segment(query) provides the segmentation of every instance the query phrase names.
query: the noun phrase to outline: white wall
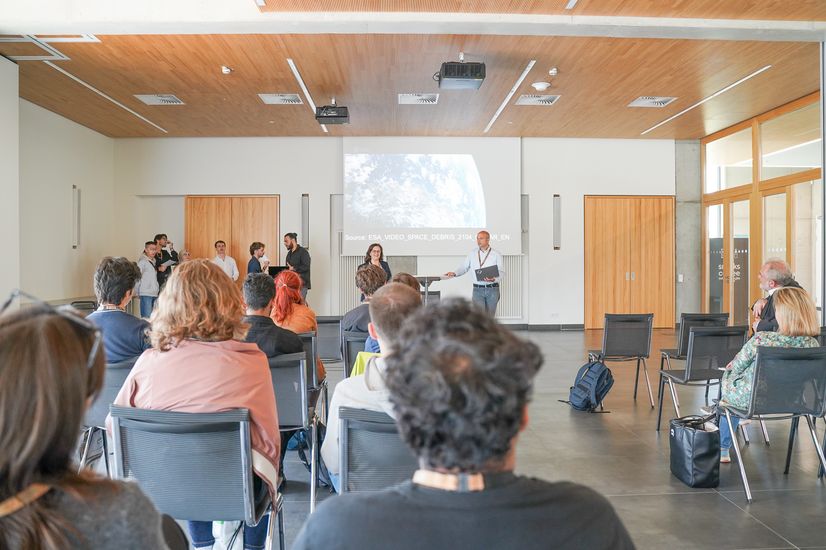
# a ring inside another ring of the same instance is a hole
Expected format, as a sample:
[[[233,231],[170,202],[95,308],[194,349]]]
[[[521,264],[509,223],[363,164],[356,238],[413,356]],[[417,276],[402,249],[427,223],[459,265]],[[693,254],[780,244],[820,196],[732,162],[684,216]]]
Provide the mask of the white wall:
[[[19,195],[19,114],[18,65],[0,56],[0,198],[0,232],[4,237],[3,267],[0,271],[0,301],[12,290],[20,286]]]
[[[19,100],[20,122],[20,206],[21,284],[26,291],[44,300],[60,300],[93,295],[92,278],[97,263],[102,256],[123,253],[112,236],[112,229],[119,221],[114,210],[114,140],[86,128],[24,100]],[[72,184],[80,189],[81,205],[80,246],[72,249]]]
[[[670,140],[615,140],[532,138],[523,140],[522,159],[522,189],[530,198],[529,218],[530,222],[528,259],[529,267],[529,324],[584,324],[584,195],[673,195],[675,191],[675,161],[674,142]],[[562,250],[554,251],[552,243],[552,197],[559,193],[562,203]]]

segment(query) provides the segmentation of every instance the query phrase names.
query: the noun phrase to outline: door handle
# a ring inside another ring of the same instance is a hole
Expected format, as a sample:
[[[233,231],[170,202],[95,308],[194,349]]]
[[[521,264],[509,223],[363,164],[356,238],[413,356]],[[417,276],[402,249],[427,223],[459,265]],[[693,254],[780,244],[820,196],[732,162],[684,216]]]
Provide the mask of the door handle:
[[[631,280],[634,281],[635,279],[635,272],[631,272]]]
[[[625,280],[628,281],[630,280],[630,274],[629,272],[625,272]]]

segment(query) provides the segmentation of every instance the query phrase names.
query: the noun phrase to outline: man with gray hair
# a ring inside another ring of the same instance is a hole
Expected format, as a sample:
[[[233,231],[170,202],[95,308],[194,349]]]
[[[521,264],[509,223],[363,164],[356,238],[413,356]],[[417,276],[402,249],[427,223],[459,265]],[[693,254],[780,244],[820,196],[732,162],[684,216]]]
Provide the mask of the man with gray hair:
[[[787,263],[782,260],[774,258],[766,261],[761,267],[759,274],[760,287],[763,291],[768,293],[768,297],[757,300],[752,308],[755,320],[752,325],[755,332],[767,331],[775,333],[778,329],[778,324],[775,318],[775,311],[772,298],[774,293],[778,288],[787,287],[801,287],[796,281]]]

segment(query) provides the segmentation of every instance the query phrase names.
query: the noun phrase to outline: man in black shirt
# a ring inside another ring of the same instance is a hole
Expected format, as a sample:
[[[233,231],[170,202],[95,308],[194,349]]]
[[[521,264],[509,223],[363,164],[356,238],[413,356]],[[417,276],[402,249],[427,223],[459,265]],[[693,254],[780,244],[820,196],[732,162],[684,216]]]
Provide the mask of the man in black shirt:
[[[754,318],[752,325],[754,332],[768,331],[776,332],[778,328],[773,301],[773,294],[778,288],[787,287],[800,287],[786,262],[778,259],[770,259],[762,265],[759,274],[760,288],[767,293],[767,297],[757,300],[752,307]]]
[[[297,243],[297,233],[288,233],[284,235],[284,244],[288,252],[285,261],[286,266],[291,270],[299,274],[300,278],[302,279],[303,287],[301,292],[302,298],[306,300],[307,291],[311,288],[310,273],[311,259],[308,251]]]
[[[172,264],[168,265],[163,265],[167,262],[172,261],[178,263],[178,254],[174,249],[173,243],[169,242],[168,238],[166,234],[156,234],[154,239],[156,244],[157,249],[155,266],[157,271],[157,279],[161,290],[172,271]]]
[[[292,548],[328,550],[341,548],[410,550],[471,549],[489,548],[621,550],[634,548],[632,540],[609,502],[591,489],[569,482],[552,483],[514,474],[516,441],[527,422],[527,409],[534,378],[543,360],[535,344],[522,340],[465,299],[450,299],[424,307],[406,319],[396,340],[395,352],[385,357],[386,369],[385,380],[397,418],[399,433],[420,460],[412,480],[376,493],[353,493],[325,500],[304,525]]]

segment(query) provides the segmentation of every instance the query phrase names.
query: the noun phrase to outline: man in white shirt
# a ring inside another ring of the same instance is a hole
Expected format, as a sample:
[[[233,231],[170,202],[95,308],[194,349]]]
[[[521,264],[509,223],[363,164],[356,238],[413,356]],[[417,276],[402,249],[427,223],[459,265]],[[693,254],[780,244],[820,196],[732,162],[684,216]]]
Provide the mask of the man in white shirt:
[[[467,256],[463,264],[454,272],[449,272],[444,275],[449,278],[460,276],[469,271],[473,271],[474,281],[476,277],[475,270],[496,265],[500,274],[496,277],[487,277],[481,280],[476,280],[473,285],[472,301],[484,308],[493,316],[495,316],[496,308],[500,298],[499,283],[504,274],[502,255],[490,246],[490,233],[483,230],[478,233],[476,238],[478,247]]]
[[[214,243],[217,254],[212,260],[212,262],[218,265],[234,282],[239,278],[239,271],[235,260],[226,254],[226,242],[219,240]]]
[[[385,363],[383,357],[374,357],[366,364],[364,374],[347,378],[337,384],[330,405],[326,434],[321,450],[321,454],[335,488],[339,492],[339,408],[343,406],[381,412],[394,416],[384,381]],[[371,322],[367,325],[370,336],[377,340],[383,353],[389,353],[400,330],[403,321],[421,306],[421,295],[408,286],[400,283],[388,283],[373,294],[369,303]]]

